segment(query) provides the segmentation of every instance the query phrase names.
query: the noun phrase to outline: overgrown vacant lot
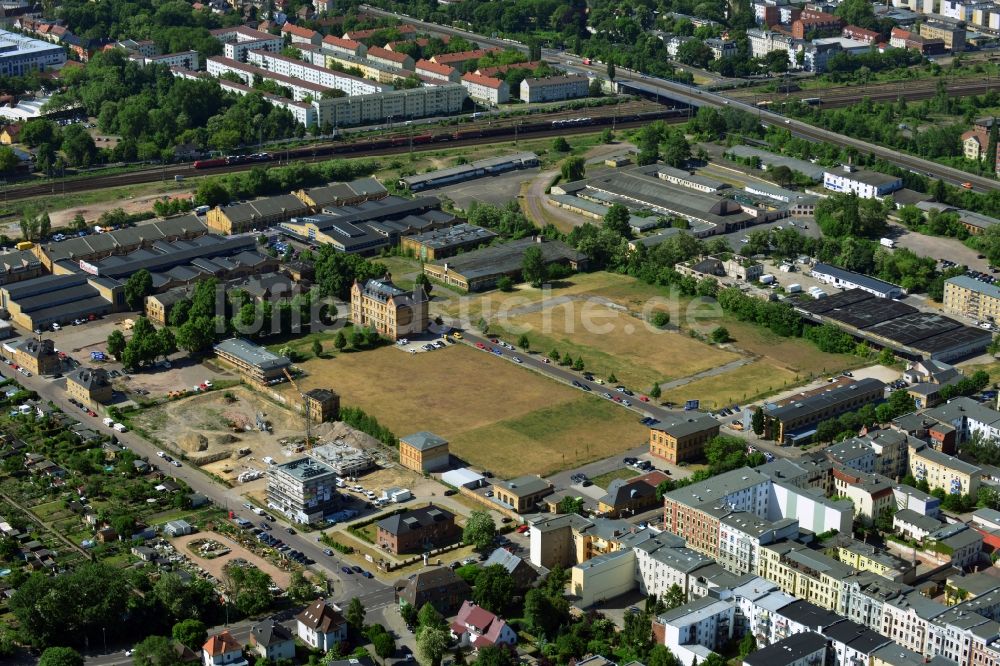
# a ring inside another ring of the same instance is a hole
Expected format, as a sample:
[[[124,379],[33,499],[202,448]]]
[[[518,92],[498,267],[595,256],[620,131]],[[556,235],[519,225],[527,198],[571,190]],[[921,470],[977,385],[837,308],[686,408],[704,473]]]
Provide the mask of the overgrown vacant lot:
[[[359,406],[401,436],[420,430],[430,430],[450,441],[452,453],[474,465],[486,467],[502,478],[528,473],[545,473],[608,456],[635,446],[645,440],[647,432],[635,414],[598,397],[588,395],[505,360],[458,343],[433,352],[409,354],[391,347],[366,352],[337,354],[334,358],[308,360],[302,364],[308,375],[298,382],[303,391],[316,387],[329,387],[340,393],[344,405]]]

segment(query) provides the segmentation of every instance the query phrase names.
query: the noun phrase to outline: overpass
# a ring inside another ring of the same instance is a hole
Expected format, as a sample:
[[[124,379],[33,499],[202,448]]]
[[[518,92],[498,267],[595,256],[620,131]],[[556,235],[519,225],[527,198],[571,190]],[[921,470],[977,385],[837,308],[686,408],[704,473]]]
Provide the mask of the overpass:
[[[813,126],[749,104],[689,85],[657,78],[618,68],[616,78],[619,89],[631,90],[673,106],[697,108],[703,106],[720,108],[727,106],[757,114],[762,124],[785,128],[795,136],[852,148],[863,154],[874,155],[902,168],[958,186],[971,182],[975,191],[984,192],[1000,189],[1000,181],[973,174]],[[377,15],[391,17],[410,23],[428,32],[453,36],[460,36],[483,45],[517,49],[527,52],[527,46],[521,43],[496,37],[487,37],[457,28],[427,22],[362,4],[365,11]],[[568,70],[600,77],[606,77],[605,65],[585,65],[581,57],[560,50],[545,48],[541,50],[543,59],[555,63]]]

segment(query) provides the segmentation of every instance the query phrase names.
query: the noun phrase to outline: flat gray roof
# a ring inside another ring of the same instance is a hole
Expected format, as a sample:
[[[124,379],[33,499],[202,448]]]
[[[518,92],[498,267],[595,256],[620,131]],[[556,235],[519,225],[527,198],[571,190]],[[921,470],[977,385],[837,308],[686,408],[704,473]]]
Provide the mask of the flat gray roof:
[[[219,343],[214,346],[215,351],[229,354],[249,364],[264,370],[287,367],[291,366],[291,362],[287,357],[279,356],[262,347],[240,338],[230,338]]]

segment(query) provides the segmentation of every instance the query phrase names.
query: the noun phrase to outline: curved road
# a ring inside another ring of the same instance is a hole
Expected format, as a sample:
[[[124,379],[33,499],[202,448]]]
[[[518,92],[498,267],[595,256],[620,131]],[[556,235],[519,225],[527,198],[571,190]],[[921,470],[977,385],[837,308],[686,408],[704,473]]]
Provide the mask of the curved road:
[[[655,90],[669,99],[694,106],[733,107],[752,113],[757,113],[762,123],[785,128],[798,136],[854,148],[863,153],[875,155],[904,168],[937,178],[956,186],[969,181],[977,191],[988,191],[1000,189],[1000,182],[956,169],[809,125],[706,90],[695,87],[618,68],[616,79],[617,83],[632,83]],[[527,50],[526,46],[518,42],[482,36],[463,30],[422,21],[362,4],[366,11],[377,15],[394,17],[420,27],[429,32],[459,36],[484,45]],[[568,69],[604,77],[606,73],[604,66],[585,65],[579,56],[553,49],[542,49],[543,59],[555,62]]]

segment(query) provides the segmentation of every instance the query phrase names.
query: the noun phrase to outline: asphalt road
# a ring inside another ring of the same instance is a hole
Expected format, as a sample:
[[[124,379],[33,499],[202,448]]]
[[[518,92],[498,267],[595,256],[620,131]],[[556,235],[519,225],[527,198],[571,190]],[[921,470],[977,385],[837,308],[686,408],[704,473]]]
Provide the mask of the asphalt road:
[[[688,85],[648,76],[618,67],[615,80],[619,83],[634,83],[659,91],[665,98],[693,106],[734,107],[757,115],[762,123],[788,129],[791,133],[808,139],[821,140],[836,145],[853,147],[863,153],[875,155],[904,168],[938,178],[957,186],[969,181],[977,191],[990,191],[1000,189],[1000,183],[992,179],[974,175],[963,171],[809,125],[757,107]],[[446,26],[421,21],[402,15],[363,5],[366,11],[380,16],[392,16],[420,27],[429,32],[459,36],[484,45],[527,50],[526,46],[517,42],[484,36]],[[569,70],[606,77],[606,65],[584,65],[581,57],[554,49],[542,49],[543,59],[560,65]]]

